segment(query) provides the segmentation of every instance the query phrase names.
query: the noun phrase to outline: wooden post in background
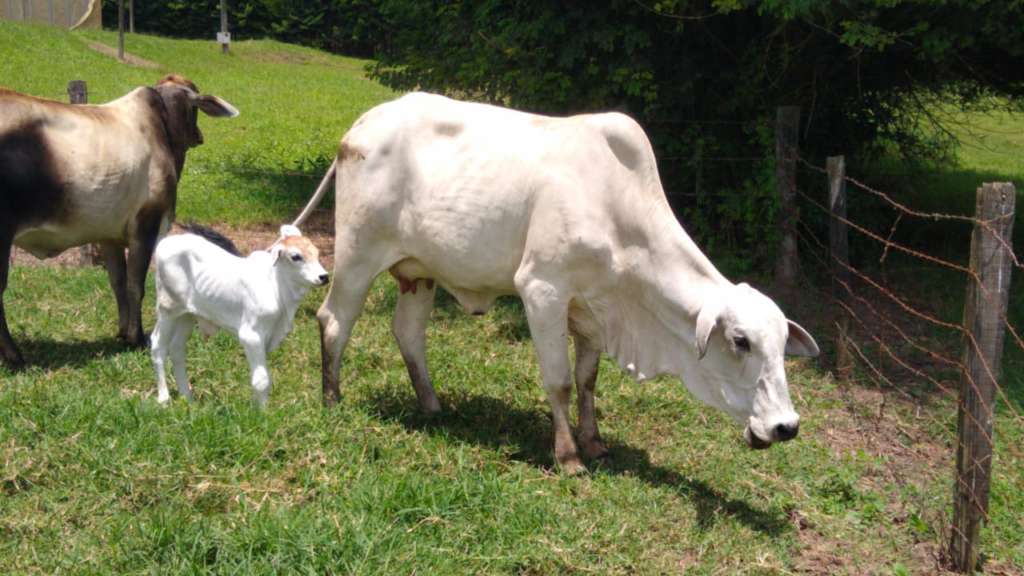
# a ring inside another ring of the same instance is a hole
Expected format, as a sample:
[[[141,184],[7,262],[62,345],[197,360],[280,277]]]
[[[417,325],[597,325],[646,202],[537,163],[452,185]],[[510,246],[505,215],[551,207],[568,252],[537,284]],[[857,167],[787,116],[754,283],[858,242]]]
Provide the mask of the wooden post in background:
[[[52,26],[55,22],[54,7],[54,0],[48,0],[48,23]]]
[[[796,161],[798,154],[798,143],[800,108],[796,106],[782,106],[778,108],[775,128],[776,146],[776,187],[780,203],[777,221],[781,237],[775,275],[776,282],[785,287],[795,286],[799,268],[796,231],[797,213],[795,202],[796,172]]]
[[[124,61],[124,37],[125,31],[124,4],[124,0],[118,0],[118,28],[119,32],[118,51],[118,59]]]
[[[102,260],[101,252],[96,245],[88,244],[79,247],[77,255],[75,259],[75,264],[79,266],[87,266],[99,264]],[[87,92],[87,83],[83,80],[73,80],[68,83],[67,90],[70,104],[86,104],[88,99]]]
[[[838,302],[849,302],[850,279],[848,249],[848,228],[846,224],[847,209],[845,157],[841,156],[827,157],[827,168],[829,183],[829,205],[831,214],[829,227],[830,235],[830,258],[832,278],[832,295]],[[848,342],[849,315],[844,307],[838,306],[836,353],[836,376],[843,381],[848,377],[853,364]]]
[[[74,23],[74,19],[72,11],[72,0],[65,0],[65,13],[66,27],[70,29]]]
[[[227,15],[226,0],[220,0],[220,12],[221,34],[226,36],[228,33],[228,22]],[[229,43],[225,41],[221,41],[222,50],[222,54],[229,54]]]
[[[975,219],[987,224],[975,224],[971,240],[970,269],[978,278],[968,277],[964,314],[964,372],[961,377],[958,416],[957,474],[954,490],[954,506],[950,547],[950,556],[956,570],[972,574],[977,567],[980,523],[987,518],[991,466],[995,391],[1001,376],[1001,359],[1005,333],[1004,321],[1013,266],[1010,251],[1015,202],[1015,189],[1012,183],[985,183],[977,191]]]
[[[128,29],[129,33],[133,34],[135,33],[134,20],[134,0],[128,0],[128,11],[129,27]]]

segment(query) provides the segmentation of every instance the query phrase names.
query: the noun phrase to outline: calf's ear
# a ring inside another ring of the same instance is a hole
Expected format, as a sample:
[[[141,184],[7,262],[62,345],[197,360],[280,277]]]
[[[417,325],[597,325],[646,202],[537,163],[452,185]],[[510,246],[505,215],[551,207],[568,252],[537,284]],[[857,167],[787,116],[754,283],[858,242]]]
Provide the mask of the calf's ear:
[[[295,225],[286,224],[281,226],[279,232],[281,238],[286,238],[292,236],[297,237],[301,236],[301,232]]]
[[[792,356],[817,357],[820,352],[820,349],[811,335],[803,328],[799,324],[787,319],[788,327],[788,336],[785,348],[785,354]]]
[[[236,108],[226,101],[216,96],[207,94],[200,95],[192,92],[190,98],[193,104],[206,114],[212,117],[220,118],[224,117],[229,118],[237,117],[240,113]]]

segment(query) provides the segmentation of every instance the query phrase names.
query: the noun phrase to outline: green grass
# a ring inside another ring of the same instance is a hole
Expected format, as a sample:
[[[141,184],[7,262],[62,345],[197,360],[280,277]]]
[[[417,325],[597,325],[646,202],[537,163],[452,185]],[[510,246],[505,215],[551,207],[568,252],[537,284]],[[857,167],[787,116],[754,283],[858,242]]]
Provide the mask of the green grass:
[[[116,310],[100,270],[17,266],[6,295],[9,321],[32,366],[15,375],[0,368],[0,573],[161,574],[209,573],[520,574],[783,574],[812,570],[841,574],[933,573],[929,553],[946,544],[941,529],[950,504],[954,413],[950,399],[935,395],[918,413],[892,393],[881,421],[872,391],[831,381],[824,363],[793,361],[788,367],[796,407],[803,417],[799,440],[758,453],[744,448],[735,426],[719,413],[700,405],[670,378],[636,385],[605,360],[598,388],[599,418],[612,457],[578,478],[553,471],[549,414],[520,305],[508,299],[482,319],[464,315],[449,297],[440,296],[428,333],[428,357],[445,412],[433,419],[421,416],[389,326],[396,288],[386,277],[375,284],[347,351],[342,371],[343,401],[330,411],[320,407],[318,336],[314,312],[323,291],[310,295],[296,317],[295,331],[270,358],[274,384],[267,412],[251,407],[247,365],[239,345],[226,335],[190,340],[188,358],[197,400],[158,408],[148,353],[124,350],[114,339]],[[191,152],[181,187],[180,217],[245,225],[287,220],[304,203],[341,134],[358,113],[391,94],[362,77],[362,63],[272,42],[240,42],[224,60],[213,43],[132,36],[129,51],[192,77],[200,87],[236,103],[243,115],[232,121],[201,120],[208,144]],[[110,33],[73,34],[0,22],[0,84],[58,98],[69,78],[87,79],[96,102],[158,78],[160,72],[127,68],[86,48],[83,39],[113,41]],[[990,525],[983,541],[988,565],[1024,571],[1024,534],[1018,514],[1024,507],[1024,466],[1019,455],[1024,429],[1004,414],[999,417]],[[144,325],[153,326],[151,286]]]
[[[190,150],[179,187],[178,219],[237,224],[280,223],[295,216],[310,196],[332,159],[342,135],[361,113],[395,94],[364,77],[365,62],[271,41],[245,41],[232,43],[231,55],[224,57],[215,43],[130,35],[126,43],[128,52],[159,64],[158,70],[128,66],[87,47],[90,41],[116,46],[116,33],[94,31],[68,34],[43,26],[32,26],[0,21],[0,86],[65,102],[67,82],[73,79],[87,80],[90,103],[102,103],[121,96],[137,86],[155,84],[165,73],[177,72],[195,81],[201,91],[215,94],[234,104],[242,113],[236,119],[220,120],[199,115],[206,144]]]

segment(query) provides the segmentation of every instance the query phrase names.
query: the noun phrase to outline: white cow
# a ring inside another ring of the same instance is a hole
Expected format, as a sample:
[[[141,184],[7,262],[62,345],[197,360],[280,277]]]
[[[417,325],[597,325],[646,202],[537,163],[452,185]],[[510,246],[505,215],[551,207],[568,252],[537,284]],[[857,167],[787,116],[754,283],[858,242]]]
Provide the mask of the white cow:
[[[720,274],[681,227],[666,201],[650,143],[639,125],[626,115],[612,113],[553,118],[414,92],[366,112],[343,138],[332,170],[336,175],[336,233],[334,281],[318,315],[322,337],[324,402],[336,403],[341,355],[373,279],[386,269],[399,280],[401,288],[392,326],[423,411],[440,410],[425,364],[425,326],[431,311],[436,280],[471,313],[484,314],[499,295],[516,294],[523,300],[553,416],[555,460],[570,474],[583,466],[567,419],[571,385],[567,337],[575,339],[580,444],[586,457],[605,455],[595,418],[594,387],[602,350],[638,380],[673,373],[702,401],[721,409],[745,426],[744,439],[755,449],[795,437],[800,422],[789,397],[783,355],[815,356],[819,349],[811,336],[795,322],[788,321],[773,301],[746,284],[733,284]],[[334,174],[329,172],[297,224],[309,214]]]
[[[159,403],[165,403],[170,399],[165,374],[165,361],[169,351],[173,359],[176,382],[181,395],[191,400],[192,394],[185,367],[186,344],[197,322],[208,335],[222,328],[235,335],[241,342],[250,365],[254,401],[262,408],[267,403],[271,382],[266,363],[266,356],[277,348],[291,330],[295,313],[302,299],[312,286],[326,284],[329,276],[320,263],[318,249],[295,226],[281,226],[280,239],[267,251],[257,251],[244,258],[238,256],[230,241],[214,244],[208,231],[170,236],[160,241],[155,250],[155,272],[157,323],[152,335],[151,353],[156,372]]]

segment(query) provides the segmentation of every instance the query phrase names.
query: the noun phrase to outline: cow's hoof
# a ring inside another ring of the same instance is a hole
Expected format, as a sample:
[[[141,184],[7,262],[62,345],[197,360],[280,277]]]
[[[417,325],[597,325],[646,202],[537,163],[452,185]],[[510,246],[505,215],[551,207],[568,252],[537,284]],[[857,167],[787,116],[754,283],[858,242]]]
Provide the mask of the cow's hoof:
[[[608,449],[602,441],[598,439],[594,439],[589,441],[581,441],[580,444],[585,457],[591,460],[597,460],[607,458],[609,454]]]
[[[559,460],[558,465],[561,473],[567,476],[577,476],[583,474],[587,469],[577,455]]]
[[[15,352],[14,354],[9,355],[5,353],[0,358],[0,365],[2,365],[9,370],[13,372],[19,371],[25,368],[25,362],[20,353]]]

